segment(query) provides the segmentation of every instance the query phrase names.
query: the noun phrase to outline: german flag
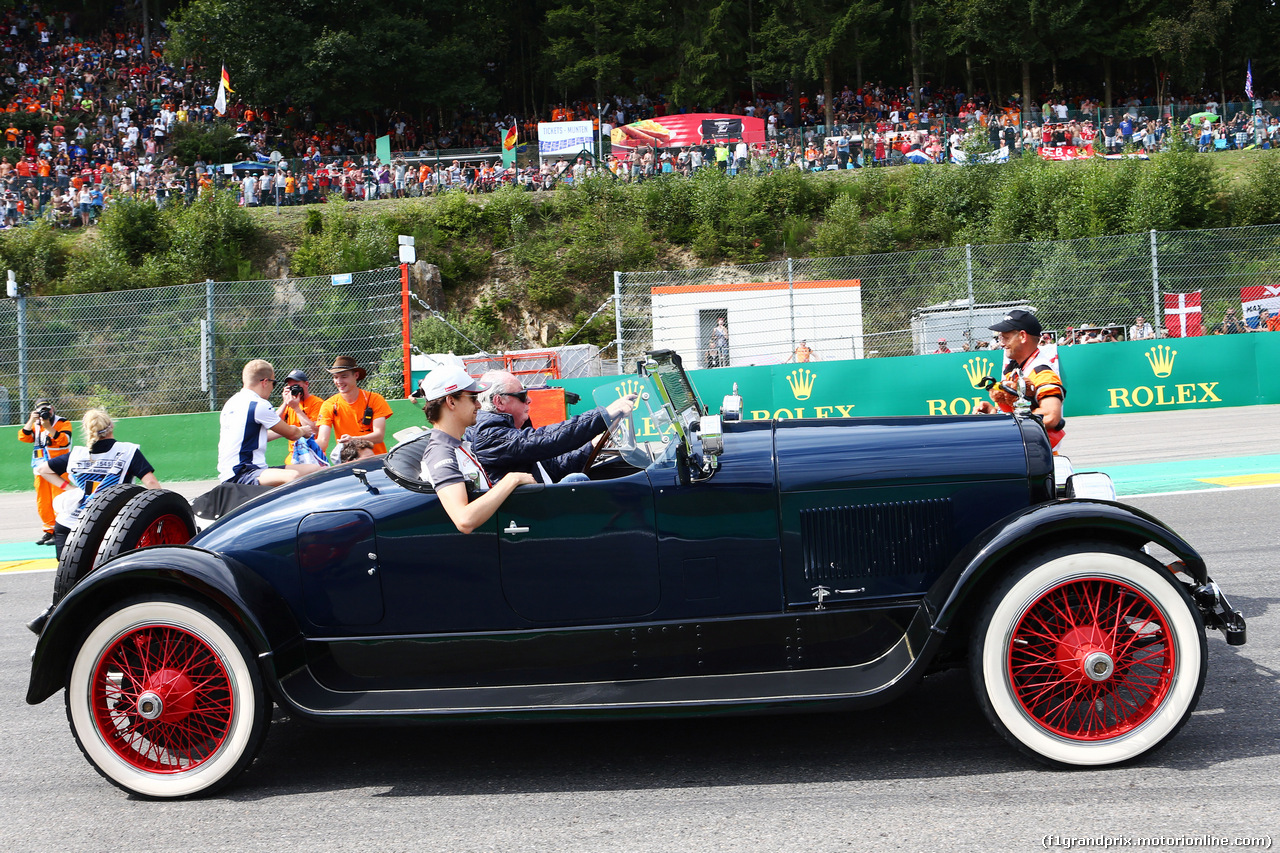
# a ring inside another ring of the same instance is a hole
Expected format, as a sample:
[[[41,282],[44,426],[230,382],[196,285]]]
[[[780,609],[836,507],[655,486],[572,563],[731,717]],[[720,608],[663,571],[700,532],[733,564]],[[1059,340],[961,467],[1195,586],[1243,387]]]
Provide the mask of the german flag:
[[[502,144],[502,161],[504,168],[511,167],[515,161],[517,149],[517,126],[513,125],[504,136]]]

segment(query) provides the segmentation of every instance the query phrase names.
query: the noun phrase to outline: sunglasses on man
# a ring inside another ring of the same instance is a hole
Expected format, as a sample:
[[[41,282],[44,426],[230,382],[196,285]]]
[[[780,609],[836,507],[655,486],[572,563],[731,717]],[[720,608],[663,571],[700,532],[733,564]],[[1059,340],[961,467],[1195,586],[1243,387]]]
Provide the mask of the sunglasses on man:
[[[528,392],[524,390],[517,392],[497,392],[495,396],[501,396],[513,398],[522,403],[528,403]]]

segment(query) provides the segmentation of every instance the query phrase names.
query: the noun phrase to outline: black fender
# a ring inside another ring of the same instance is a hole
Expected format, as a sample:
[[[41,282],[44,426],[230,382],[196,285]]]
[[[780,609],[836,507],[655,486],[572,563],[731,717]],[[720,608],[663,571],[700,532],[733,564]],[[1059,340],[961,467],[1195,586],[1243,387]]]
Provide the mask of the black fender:
[[[1208,581],[1207,567],[1199,553],[1176,533],[1154,517],[1134,507],[1109,501],[1088,499],[1065,499],[1037,505],[1013,514],[987,528],[959,553],[926,594],[925,605],[934,616],[934,632],[945,632],[976,594],[980,598],[1013,562],[1037,549],[1064,541],[1098,539],[1120,543],[1137,549],[1152,541],[1176,555],[1186,565],[1180,569],[1202,584]]]
[[[26,700],[30,704],[39,704],[62,688],[72,659],[88,625],[108,606],[131,596],[160,591],[180,593],[206,601],[223,611],[240,629],[264,668],[264,678],[274,691],[278,678],[302,663],[302,634],[288,605],[266,581],[244,565],[224,555],[189,546],[161,546],[129,552],[103,566],[75,586],[51,612],[32,655],[32,667]],[[265,670],[268,661],[276,668],[274,673]],[[291,661],[281,670],[282,659]]]

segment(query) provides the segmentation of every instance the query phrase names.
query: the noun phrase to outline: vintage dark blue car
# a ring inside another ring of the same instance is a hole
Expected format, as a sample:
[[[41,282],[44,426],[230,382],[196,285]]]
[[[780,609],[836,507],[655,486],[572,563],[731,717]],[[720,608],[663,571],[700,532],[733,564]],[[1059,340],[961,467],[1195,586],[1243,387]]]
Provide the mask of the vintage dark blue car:
[[[718,417],[707,414],[675,353],[652,352],[640,374],[600,390],[610,399],[635,389],[644,403],[589,465],[588,480],[520,487],[481,530],[460,535],[418,473],[423,439],[401,444],[385,456],[321,472],[257,498],[179,545],[133,546],[184,538],[190,520],[174,501],[140,491],[91,516],[108,529],[78,541],[93,543],[43,625],[33,659],[27,702],[40,703],[63,687],[73,734],[89,761],[112,783],[141,795],[166,799],[213,791],[249,766],[262,744],[276,703],[295,718],[323,724],[736,713],[865,707],[890,701],[931,671],[968,663],[977,698],[995,728],[1023,753],[1056,765],[1108,765],[1140,756],[1171,738],[1196,707],[1206,676],[1206,626],[1222,629],[1232,645],[1245,642],[1245,624],[1209,578],[1203,558],[1175,532],[1135,508],[1078,494],[1110,484],[1103,475],[1058,475],[1042,425],[1030,415],[745,421],[733,396]]]

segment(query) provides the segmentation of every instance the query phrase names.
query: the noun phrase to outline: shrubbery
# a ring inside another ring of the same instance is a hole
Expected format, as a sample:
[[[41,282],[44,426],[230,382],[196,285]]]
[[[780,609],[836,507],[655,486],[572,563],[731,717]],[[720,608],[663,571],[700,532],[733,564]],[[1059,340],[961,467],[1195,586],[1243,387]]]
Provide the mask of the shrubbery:
[[[954,245],[1072,239],[1136,232],[1280,223],[1280,152],[1260,152],[1230,186],[1216,160],[1179,147],[1145,162],[1048,163],[1030,155],[1006,164],[904,168],[815,175],[791,171],[731,178],[713,167],[690,178],[661,176],[633,186],[601,176],[539,196],[510,187],[480,198],[453,191],[438,198],[359,208],[338,201],[307,210],[289,265],[294,275],[325,275],[386,266],[394,261],[397,234],[413,234],[420,257],[440,267],[447,302],[466,292],[466,311],[450,317],[481,346],[497,346],[511,339],[509,324],[551,311],[560,338],[577,328],[612,289],[612,272],[688,265],[753,262],[787,255],[833,257]],[[265,256],[262,232],[227,192],[203,195],[193,206],[158,209],[151,202],[119,201],[108,208],[96,238],[76,241],[42,224],[0,233],[0,259],[37,292],[78,292],[262,275],[249,261]],[[413,331],[423,349],[446,350],[470,346],[437,320]],[[601,316],[588,336],[611,340],[612,318]]]

